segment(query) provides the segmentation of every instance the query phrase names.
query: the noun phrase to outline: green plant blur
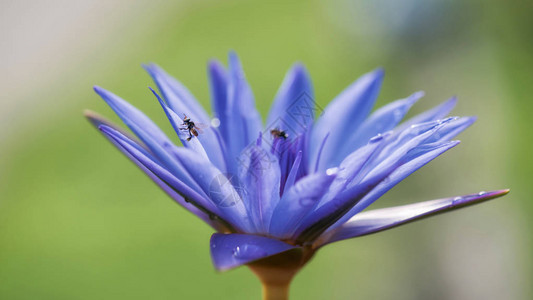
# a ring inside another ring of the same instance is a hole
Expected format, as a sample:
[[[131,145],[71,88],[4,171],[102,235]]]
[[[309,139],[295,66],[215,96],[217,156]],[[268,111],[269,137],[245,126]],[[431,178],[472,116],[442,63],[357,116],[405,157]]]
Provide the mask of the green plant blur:
[[[378,106],[422,89],[427,94],[412,110],[419,113],[456,94],[460,101],[453,114],[478,116],[477,124],[459,136],[462,144],[408,178],[372,207],[391,206],[493,189],[511,188],[511,194],[498,200],[375,235],[346,241],[323,248],[295,280],[290,294],[297,299],[527,299],[531,289],[533,263],[531,259],[533,200],[532,173],[533,167],[531,114],[533,110],[533,38],[533,5],[519,2],[489,1],[361,1],[242,1],[122,2],[100,14],[77,33],[63,38],[71,47],[69,61],[48,69],[33,69],[34,83],[21,86],[18,98],[2,97],[0,109],[19,104],[1,124],[4,132],[0,144],[0,299],[259,299],[261,285],[246,267],[221,274],[214,272],[209,255],[210,228],[174,203],[107,141],[81,116],[86,107],[118,120],[90,88],[96,84],[116,93],[150,115],[169,135],[172,129],[147,86],[154,86],[139,64],[154,61],[187,85],[206,107],[210,106],[205,64],[211,58],[225,59],[227,51],[234,48],[240,55],[263,117],[286,71],[295,60],[307,65],[314,82],[317,102],[323,107],[356,77],[381,65],[387,71]],[[58,60],[65,54],[58,45],[47,45]],[[46,51],[38,46],[31,51]],[[94,33],[86,40],[85,33]]]

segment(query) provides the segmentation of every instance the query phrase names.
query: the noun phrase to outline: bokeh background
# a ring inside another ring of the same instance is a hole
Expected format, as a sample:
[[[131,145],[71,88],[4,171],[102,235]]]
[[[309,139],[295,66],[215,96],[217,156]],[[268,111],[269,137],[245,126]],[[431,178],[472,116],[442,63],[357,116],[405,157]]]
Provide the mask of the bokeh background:
[[[382,207],[494,189],[512,188],[508,197],[378,234],[333,244],[321,250],[311,263],[296,277],[291,290],[293,299],[531,299],[533,277],[532,244],[533,184],[532,126],[533,100],[533,6],[531,1],[390,0],[368,1],[160,1],[118,0],[110,1],[27,1],[1,0],[0,5],[0,91],[0,299],[259,299],[261,285],[246,267],[221,274],[215,272],[210,262],[208,243],[212,231],[199,220],[179,207],[93,129],[81,114],[86,107],[117,119],[91,89],[95,83],[115,92],[143,110],[170,133],[164,114],[146,87],[153,84],[139,64],[154,61],[184,82],[205,105],[209,105],[205,66],[210,57],[224,60],[229,49],[239,52],[263,117],[286,71],[295,60],[306,64],[313,78],[317,102],[323,107],[340,91],[360,75],[381,65],[387,71],[378,106],[403,97],[419,89],[426,90],[426,97],[413,108],[411,114],[425,110],[456,94],[460,99],[455,115],[478,115],[478,123],[458,137],[463,143],[406,179],[372,207]]]

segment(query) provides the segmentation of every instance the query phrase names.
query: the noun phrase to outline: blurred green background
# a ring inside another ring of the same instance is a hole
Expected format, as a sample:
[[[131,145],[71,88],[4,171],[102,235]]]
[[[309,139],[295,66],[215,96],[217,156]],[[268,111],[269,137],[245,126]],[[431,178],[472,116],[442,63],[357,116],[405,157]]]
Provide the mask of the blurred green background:
[[[459,136],[462,144],[406,179],[372,207],[389,206],[501,188],[512,188],[508,196],[488,203],[374,235],[341,242],[322,249],[310,264],[296,277],[291,290],[292,299],[531,299],[533,274],[531,225],[533,211],[532,192],[532,130],[533,6],[531,1],[413,1],[409,0],[349,1],[109,1],[0,1],[1,60],[0,139],[0,299],[259,299],[261,285],[246,267],[219,275],[211,265],[208,245],[211,229],[173,202],[91,127],[81,114],[86,107],[118,120],[91,89],[96,84],[112,90],[147,113],[169,133],[171,129],[160,107],[146,87],[153,84],[139,64],[154,61],[184,82],[207,107],[209,94],[205,68],[208,58],[224,59],[228,50],[235,49],[240,55],[264,117],[287,68],[296,60],[305,63],[313,77],[317,101],[323,107],[356,77],[381,65],[387,73],[378,106],[420,90],[426,90],[426,97],[411,110],[418,113],[454,95],[460,96],[455,115],[478,115],[477,124]]]

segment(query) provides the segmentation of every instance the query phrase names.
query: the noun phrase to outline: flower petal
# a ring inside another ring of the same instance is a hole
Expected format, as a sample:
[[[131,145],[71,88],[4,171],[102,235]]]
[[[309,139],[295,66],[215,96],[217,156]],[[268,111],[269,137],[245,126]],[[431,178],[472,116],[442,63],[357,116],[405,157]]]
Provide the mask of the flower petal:
[[[229,57],[229,76],[230,81],[228,93],[228,97],[229,105],[228,109],[230,118],[228,118],[228,127],[231,131],[226,138],[229,138],[226,142],[229,157],[228,162],[228,168],[230,173],[236,174],[237,170],[235,162],[244,148],[255,142],[258,135],[262,129],[261,118],[255,107],[254,97],[252,93],[251,89],[246,80],[245,75],[238,57],[234,52],[230,52]]]
[[[170,143],[170,141],[157,125],[150,120],[146,115],[123,99],[112,93],[100,87],[96,86],[95,85],[94,90],[113,110],[130,129],[140,138],[140,134],[135,129],[140,128],[160,144]]]
[[[191,150],[184,148],[177,148],[175,154],[179,160],[209,198],[222,213],[222,216],[235,227],[243,232],[251,232],[253,228],[244,203],[230,180],[213,165],[208,161],[197,155]]]
[[[323,205],[308,213],[303,219],[295,230],[293,235],[291,238],[301,243],[305,243],[313,241],[319,236],[328,228],[336,222],[365,196],[369,192],[385,179],[388,174],[384,173],[377,176],[373,177],[347,189],[340,193],[333,199],[327,202]]]
[[[365,208],[400,181],[425,164],[440,154],[452,147],[458,144],[458,141],[435,145],[423,145],[419,147],[410,149],[404,156],[397,159],[393,157],[390,161],[385,161],[376,172],[372,171],[360,182],[356,184],[350,184],[347,189],[340,193],[332,200],[326,203],[307,216],[300,227],[297,231],[295,236],[301,241],[311,241],[318,237],[319,233],[343,224],[348,219]],[[381,190],[384,192],[373,198],[368,199],[368,195]]]
[[[154,64],[151,64],[143,66],[152,78],[169,106],[173,111],[179,114],[187,114],[190,118],[199,122],[206,123],[210,122],[209,116],[188,89],[176,79],[169,75],[160,67]]]
[[[442,142],[448,141],[466,129],[470,126],[476,121],[476,117],[463,117],[451,121],[440,129],[432,136],[428,140],[424,141],[427,143]]]
[[[273,211],[280,199],[280,173],[279,164],[277,158],[268,151],[258,146],[253,146],[245,149],[241,155],[239,178],[241,183],[245,188],[243,195],[244,198],[258,233],[267,233],[270,223]]]
[[[315,173],[302,178],[289,189],[285,191],[281,199],[275,209],[273,214],[269,232],[271,235],[281,239],[286,239],[290,238],[306,214],[316,206],[321,198],[328,190],[330,185],[335,178],[335,174],[319,173]]]
[[[297,176],[300,169],[300,165],[302,160],[302,151],[298,151],[286,179],[284,185],[282,182],[281,190],[281,194],[283,194],[284,190],[287,189],[287,190],[293,186],[296,181]]]
[[[417,92],[406,98],[395,101],[375,111],[369,118],[364,121],[355,133],[351,134],[347,134],[347,138],[338,153],[335,163],[338,164],[342,158],[356,149],[367,143],[369,139],[378,134],[392,130],[403,118],[413,104],[425,94],[422,92]]]
[[[93,111],[89,110],[85,110],[84,112],[84,116],[90,121],[93,126],[97,129],[102,125],[105,125],[117,131],[118,131],[140,146],[144,148],[145,147],[136,137],[132,135],[128,132],[101,115]]]
[[[283,252],[299,248],[278,240],[256,235],[238,234],[220,234],[216,233],[212,235],[210,242],[211,256],[213,264],[218,271],[224,271],[246,264]]]
[[[171,110],[163,100],[153,89],[149,87],[149,88],[158,100],[177,135],[184,146],[196,152],[200,155],[206,159],[209,159],[205,150],[201,143],[196,139],[192,139],[187,141],[188,136],[189,138],[188,130],[184,130],[180,127],[183,123],[183,119],[180,118],[176,113]]]
[[[459,144],[459,141],[450,141],[452,142],[441,143],[433,145],[424,145],[417,149],[413,149],[407,156],[401,159],[402,165],[396,169],[378,185],[370,191],[359,201],[343,216],[333,225],[328,230],[332,230],[348,221],[352,217],[360,212],[370,205],[389,190],[408,176],[435,158],[443,153]]]
[[[215,60],[211,60],[208,65],[208,75],[210,87],[211,99],[214,117],[219,119],[220,123],[218,128],[222,136],[223,140],[228,141],[231,131],[229,127],[231,115],[230,116],[228,92],[229,84],[229,76],[227,71],[221,63]]]
[[[157,159],[179,179],[190,186],[197,187],[197,185],[188,174],[183,167],[171,154],[176,147],[170,140],[149,118],[136,108],[116,95],[99,87],[94,86],[94,89],[115,112],[123,121],[151,151]]]
[[[377,150],[388,134],[382,135],[381,134],[369,140],[368,144],[356,150],[349,155],[341,162],[335,179],[330,186],[328,191],[322,198],[317,208],[332,200],[352,182],[360,180],[361,171]]]
[[[130,140],[119,132],[105,125],[100,125],[99,129],[114,145],[138,166],[167,193],[181,205],[198,216],[209,224],[220,230],[227,226],[222,224],[227,223],[220,218],[218,210],[213,206],[211,202],[175,177],[156,162],[144,154],[140,146],[134,146],[134,142]]]
[[[441,213],[479,203],[505,195],[510,191],[507,189],[468,195],[435,200],[394,207],[372,210],[357,214],[344,224],[328,234],[328,237],[321,238],[319,243],[314,244],[317,246],[337,241],[369,234],[389,229],[411,222]]]
[[[150,88],[158,100],[183,145],[187,148],[191,149],[212,162],[216,167],[225,172],[226,168],[223,153],[224,153],[216,136],[215,128],[210,127],[204,128],[202,133],[195,137],[187,140],[190,136],[189,131],[183,128],[183,119],[180,117],[171,109],[167,105],[155,91]]]
[[[368,172],[367,176],[372,176],[377,173],[382,171],[383,168],[386,168],[399,159],[412,149],[427,142],[440,130],[451,122],[457,118],[448,118],[444,120],[439,120],[413,125],[399,134],[392,134],[386,138],[386,139],[381,150],[365,168]]]
[[[283,130],[291,136],[298,136],[311,127],[314,120],[314,94],[311,80],[308,73],[303,65],[299,64],[295,64],[287,73],[280,88],[277,93],[267,119],[267,129],[276,129]]]
[[[457,97],[453,97],[435,107],[429,110],[415,116],[404,122],[397,127],[394,131],[402,131],[406,129],[412,125],[431,121],[444,118],[450,113],[455,106],[457,102]]]
[[[338,150],[345,141],[345,137],[346,133],[355,132],[367,117],[371,110],[378,95],[383,77],[383,71],[379,68],[378,70],[365,74],[352,84],[333,100],[325,109],[322,115],[320,116],[312,130],[310,144],[311,145],[309,161],[311,170],[314,166],[318,152],[318,146],[329,132],[328,142],[322,151],[319,170],[323,170],[335,166],[334,161]]]

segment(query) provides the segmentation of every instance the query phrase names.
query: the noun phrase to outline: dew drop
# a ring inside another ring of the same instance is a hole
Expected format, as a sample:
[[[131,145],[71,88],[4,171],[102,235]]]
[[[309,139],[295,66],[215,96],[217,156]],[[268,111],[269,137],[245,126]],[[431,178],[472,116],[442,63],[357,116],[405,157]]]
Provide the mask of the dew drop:
[[[218,128],[220,125],[220,119],[216,118],[213,118],[211,121],[212,128],[213,127]]]
[[[244,259],[242,260],[250,259],[254,259],[262,257],[267,255],[267,254],[261,247],[253,245],[248,244],[246,245],[238,246],[233,249],[233,256],[238,259]]]
[[[480,196],[482,196],[486,194],[488,192],[484,191],[481,191],[477,194]]]
[[[380,133],[370,139],[369,141],[370,143],[374,143],[379,141],[383,139],[383,135]]]
[[[326,170],[326,174],[329,176],[336,174],[339,172],[339,168],[335,167],[336,168],[330,168]]]

